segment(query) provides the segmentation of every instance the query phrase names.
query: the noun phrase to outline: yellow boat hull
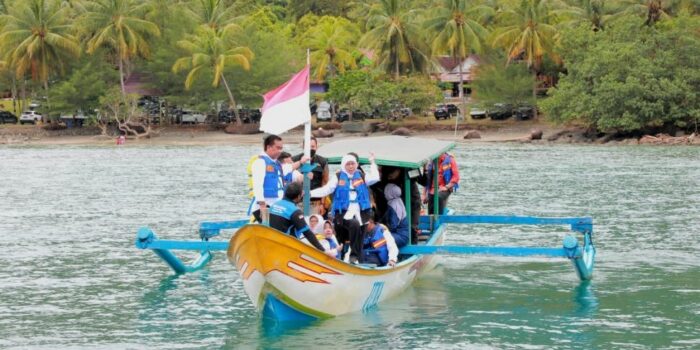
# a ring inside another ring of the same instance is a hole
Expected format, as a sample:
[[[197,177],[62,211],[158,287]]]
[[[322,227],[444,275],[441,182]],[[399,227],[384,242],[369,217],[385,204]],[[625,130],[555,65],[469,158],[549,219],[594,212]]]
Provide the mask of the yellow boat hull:
[[[292,237],[263,225],[251,224],[240,228],[232,238],[227,253],[229,261],[235,265],[243,281],[245,291],[254,305],[264,316],[285,320],[315,319],[332,317],[351,312],[370,310],[382,301],[398,295],[409,287],[418,276],[434,267],[436,263],[435,256],[429,255],[417,255],[404,260],[395,267],[366,268],[352,265],[326,255],[322,252]],[[434,245],[441,245],[444,240],[444,227],[439,227],[428,243]]]

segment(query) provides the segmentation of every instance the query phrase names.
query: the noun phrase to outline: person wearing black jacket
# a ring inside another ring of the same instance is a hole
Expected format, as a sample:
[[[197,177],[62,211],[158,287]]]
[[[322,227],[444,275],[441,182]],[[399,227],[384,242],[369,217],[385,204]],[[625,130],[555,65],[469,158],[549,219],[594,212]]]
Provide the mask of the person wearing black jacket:
[[[310,190],[312,190],[320,187],[327,183],[329,174],[328,163],[327,159],[317,154],[316,151],[318,147],[318,143],[316,138],[312,136],[310,140],[310,149],[311,165],[315,167],[310,171],[313,175],[310,181]],[[322,204],[323,200],[322,198],[316,199],[311,198],[311,214],[319,214],[325,216],[325,209]],[[303,152],[292,157],[292,161],[299,161],[303,156]]]

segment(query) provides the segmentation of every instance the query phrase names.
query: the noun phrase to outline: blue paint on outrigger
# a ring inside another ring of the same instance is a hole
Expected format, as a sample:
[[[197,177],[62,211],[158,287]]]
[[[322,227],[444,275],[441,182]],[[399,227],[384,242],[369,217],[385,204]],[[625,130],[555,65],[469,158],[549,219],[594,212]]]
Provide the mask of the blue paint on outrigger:
[[[583,237],[582,242],[570,235],[565,236],[561,248],[535,247],[473,246],[454,246],[408,245],[399,250],[403,254],[440,254],[444,255],[459,254],[479,254],[517,257],[534,256],[543,256],[557,258],[567,258],[571,260],[578,275],[581,280],[591,280],[593,271],[596,251],[592,241],[593,229],[593,223],[591,217],[569,218],[552,218],[517,216],[455,215],[439,215],[436,220],[433,216],[422,216],[420,223],[423,228],[437,227],[442,224],[490,224],[513,225],[569,225],[572,231],[581,233]],[[218,235],[223,229],[236,229],[248,223],[248,219],[239,221],[205,222],[200,224],[200,241],[185,241],[163,240],[158,239],[152,230],[146,227],[139,229],[135,244],[138,249],[150,249],[170,266],[175,273],[179,274],[197,271],[207,265],[212,258],[212,251],[226,251],[230,243],[221,241],[215,242],[208,240]],[[191,264],[185,264],[170,250],[191,250],[200,251],[200,256]]]
[[[199,230],[201,241],[184,241],[160,240],[150,228],[143,227],[138,230],[135,244],[138,249],[150,249],[170,266],[176,274],[180,274],[194,272],[201,269],[206,266],[213,257],[211,251],[224,251],[228,249],[229,242],[210,242],[209,239],[219,235],[222,229],[236,229],[243,226],[249,222],[249,220],[239,220],[235,221],[209,222],[201,222]],[[171,250],[196,250],[200,251],[200,256],[191,264],[186,264],[171,252]]]

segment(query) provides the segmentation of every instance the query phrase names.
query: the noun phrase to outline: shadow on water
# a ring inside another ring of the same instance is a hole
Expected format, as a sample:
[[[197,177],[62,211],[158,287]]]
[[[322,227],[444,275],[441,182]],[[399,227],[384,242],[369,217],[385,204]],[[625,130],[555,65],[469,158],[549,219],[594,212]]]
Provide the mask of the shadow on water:
[[[145,309],[152,310],[156,310],[162,308],[166,302],[166,297],[169,292],[177,289],[177,281],[182,275],[171,275],[162,279],[155,288],[146,291],[143,295],[141,300],[141,304]]]
[[[324,320],[298,321],[279,321],[274,319],[262,317],[260,323],[260,333],[267,339],[271,341],[277,340],[283,336],[292,335],[300,331],[310,327],[322,324]]]
[[[584,281],[574,288],[574,299],[576,306],[574,313],[575,316],[592,318],[596,316],[599,306],[598,298],[596,297],[590,281]]]
[[[590,281],[583,281],[573,289],[573,299],[575,307],[572,313],[572,318],[568,323],[568,329],[565,333],[574,345],[578,348],[597,348],[600,342],[598,329],[592,326],[591,321],[595,320],[598,313],[599,305],[598,299],[595,295],[593,288]]]

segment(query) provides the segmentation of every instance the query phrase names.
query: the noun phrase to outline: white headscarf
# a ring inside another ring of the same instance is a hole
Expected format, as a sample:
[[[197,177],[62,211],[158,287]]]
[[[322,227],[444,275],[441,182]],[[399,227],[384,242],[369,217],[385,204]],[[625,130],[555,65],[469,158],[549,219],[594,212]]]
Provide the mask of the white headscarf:
[[[351,154],[347,154],[343,156],[341,162],[341,169],[342,171],[347,173],[346,169],[345,171],[345,166],[348,162],[352,162],[357,163],[357,162],[356,158],[352,155]],[[350,175],[352,174],[347,174]]]
[[[405,209],[404,204],[401,198],[401,189],[396,185],[392,183],[388,183],[384,189],[384,194],[387,201],[388,206],[392,208],[396,213],[399,221],[406,217],[406,213]]]
[[[307,222],[312,233],[317,234],[323,234],[323,229],[325,221],[321,215],[317,214],[312,214],[307,220]],[[311,227],[310,220],[311,217],[315,217],[319,220],[315,227]]]

